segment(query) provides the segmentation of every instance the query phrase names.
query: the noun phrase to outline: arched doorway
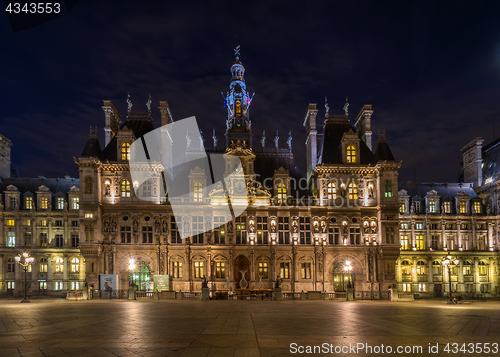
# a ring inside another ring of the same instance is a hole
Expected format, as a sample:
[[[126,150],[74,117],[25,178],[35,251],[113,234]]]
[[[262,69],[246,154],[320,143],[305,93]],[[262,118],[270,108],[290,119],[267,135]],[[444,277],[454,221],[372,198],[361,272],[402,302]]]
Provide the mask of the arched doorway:
[[[133,271],[129,271],[129,275],[128,277],[129,283],[133,282],[139,291],[146,291],[150,290],[151,274],[151,270],[145,262],[141,261],[135,265],[135,269]]]
[[[338,262],[333,266],[333,270],[332,274],[333,278],[334,291],[339,292],[346,292],[348,288],[354,289],[356,276],[357,272],[356,268],[351,260],[347,260],[345,261]],[[351,269],[345,270],[346,266],[351,266]]]
[[[234,276],[235,284],[237,289],[248,288],[249,284],[249,275],[250,277],[249,268],[249,262],[248,260],[245,256],[241,255],[236,258],[235,263]],[[242,271],[245,271],[245,278],[242,282]],[[239,284],[242,283],[242,285]]]

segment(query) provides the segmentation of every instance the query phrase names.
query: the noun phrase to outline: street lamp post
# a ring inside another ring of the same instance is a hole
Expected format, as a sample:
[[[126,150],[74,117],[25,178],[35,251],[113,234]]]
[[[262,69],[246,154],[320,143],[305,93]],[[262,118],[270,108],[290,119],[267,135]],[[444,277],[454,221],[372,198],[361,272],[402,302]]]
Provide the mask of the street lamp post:
[[[21,303],[28,303],[32,302],[28,299],[27,292],[27,274],[28,266],[29,266],[33,263],[34,259],[33,257],[30,257],[28,253],[25,252],[21,255],[19,255],[15,257],[15,261],[19,264],[24,268],[24,297],[21,301]]]
[[[451,255],[447,255],[446,257],[442,259],[442,265],[447,268],[448,273],[449,291],[448,295],[449,298],[447,303],[450,304],[452,303],[451,288],[451,272],[452,268],[458,266],[459,262],[458,258],[453,259]]]
[[[350,261],[346,261],[343,270],[347,276],[348,275],[349,275],[349,279],[347,287],[347,295],[346,300],[349,301],[353,301],[353,291],[351,281],[351,276],[353,267],[352,266]]]
[[[135,262],[133,259],[130,259],[129,262],[129,269],[131,276],[131,281],[129,284],[129,300],[136,300],[135,293],[134,275],[133,273],[136,267]]]

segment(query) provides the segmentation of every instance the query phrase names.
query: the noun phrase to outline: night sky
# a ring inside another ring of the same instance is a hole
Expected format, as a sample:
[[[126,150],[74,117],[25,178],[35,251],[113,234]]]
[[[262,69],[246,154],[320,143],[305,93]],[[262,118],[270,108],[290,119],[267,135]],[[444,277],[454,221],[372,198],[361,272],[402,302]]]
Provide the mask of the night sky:
[[[351,124],[364,103],[373,105],[372,128],[374,134],[384,129],[394,156],[403,162],[399,180],[455,182],[458,178],[461,147],[479,135],[489,143],[500,131],[498,98],[500,93],[500,4],[496,1],[439,2],[407,1],[295,1],[260,3],[252,1],[167,1],[83,1],[65,15],[43,25],[13,34],[6,14],[0,15],[0,51],[1,69],[0,132],[13,141],[12,159],[21,177],[79,175],[73,158],[80,155],[88,137],[90,125],[98,126],[101,147],[104,142],[102,101],[111,99],[125,120],[127,92],[131,95],[134,110],[145,111],[149,92],[153,101],[153,120],[159,124],[158,101],[167,99],[175,121],[195,115],[207,141],[211,143],[212,128],[216,128],[220,143],[224,142],[226,111],[220,91],[227,93],[235,46],[241,45],[241,60],[246,69],[245,77],[248,91],[256,93],[250,109],[255,146],[265,128],[269,147],[277,129],[280,134],[280,146],[285,148],[288,131],[292,130],[294,155],[301,169],[305,173],[305,132],[302,124],[309,103],[319,103],[318,126],[324,119],[324,96],[328,97],[331,114],[341,114],[345,99],[349,96]]]

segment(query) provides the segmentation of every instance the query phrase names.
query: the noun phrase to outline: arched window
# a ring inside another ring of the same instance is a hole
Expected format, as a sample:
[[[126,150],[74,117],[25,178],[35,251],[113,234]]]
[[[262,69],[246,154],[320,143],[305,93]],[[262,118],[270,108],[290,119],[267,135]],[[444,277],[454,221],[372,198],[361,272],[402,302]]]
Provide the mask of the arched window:
[[[48,266],[47,262],[47,258],[41,258],[40,261],[40,272],[42,273],[46,273],[47,271],[47,266]]]
[[[15,271],[16,264],[15,259],[11,258],[9,258],[7,262],[7,272],[11,272],[14,273]]]
[[[418,275],[422,275],[426,274],[426,265],[424,261],[418,261],[417,264],[417,273]]]
[[[130,197],[130,183],[128,180],[124,179],[125,180],[122,180],[120,184],[121,192],[121,197]]]
[[[385,191],[385,197],[389,198],[392,197],[392,190],[391,181],[387,180],[384,185]]]
[[[328,199],[336,199],[337,190],[335,182],[329,182],[327,186],[327,191]]]
[[[56,258],[55,267],[55,272],[59,273],[63,272],[64,268],[64,264],[63,259],[59,257],[60,258]]]
[[[463,275],[471,275],[471,263],[468,261],[464,261],[463,264]]]
[[[203,198],[202,184],[199,182],[195,182],[193,186],[194,198],[194,202],[201,202]]]
[[[128,160],[130,160],[130,144],[126,142],[123,142],[121,146],[121,158],[123,161]]]
[[[282,182],[277,185],[277,193],[278,201],[281,202],[285,201],[287,197],[287,188],[286,183]]]
[[[356,200],[358,197],[358,190],[357,186],[355,182],[351,182],[348,187],[349,199],[352,200]]]
[[[401,263],[401,267],[402,275],[409,275],[411,273],[411,269],[410,262],[408,261],[404,261]]]
[[[347,163],[356,163],[356,149],[354,145],[349,145],[346,150],[346,159]]]
[[[484,261],[482,261],[478,263],[479,275],[487,275],[487,267]]]
[[[92,177],[89,176],[85,178],[85,193],[88,194],[92,194],[93,192],[93,182]]]
[[[79,272],[80,266],[80,262],[78,258],[73,258],[71,261],[71,271],[72,273],[76,273]]]

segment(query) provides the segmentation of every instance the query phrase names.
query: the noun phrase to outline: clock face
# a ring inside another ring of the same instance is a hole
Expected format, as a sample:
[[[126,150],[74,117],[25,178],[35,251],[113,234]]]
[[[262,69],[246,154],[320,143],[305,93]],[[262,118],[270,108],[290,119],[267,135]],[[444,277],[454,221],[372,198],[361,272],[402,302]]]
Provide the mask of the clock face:
[[[240,181],[237,181],[235,184],[234,189],[236,194],[246,194],[246,187],[244,183]]]

